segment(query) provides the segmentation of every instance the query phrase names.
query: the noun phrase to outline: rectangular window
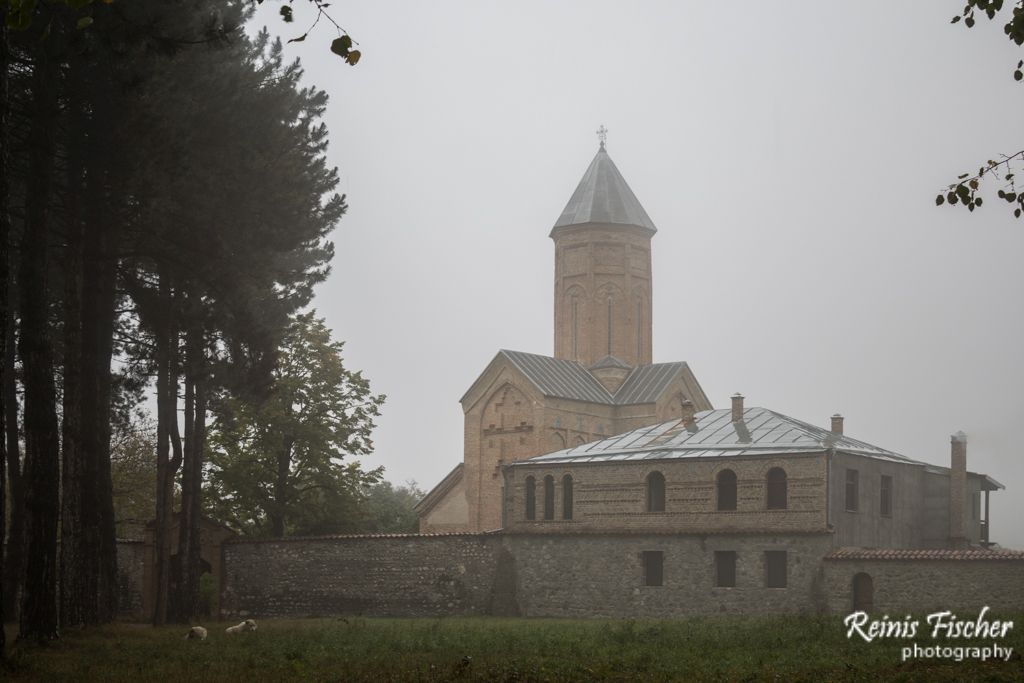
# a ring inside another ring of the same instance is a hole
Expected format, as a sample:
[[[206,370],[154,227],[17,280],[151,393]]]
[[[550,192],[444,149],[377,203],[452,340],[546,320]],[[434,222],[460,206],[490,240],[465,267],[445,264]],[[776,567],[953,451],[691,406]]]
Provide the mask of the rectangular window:
[[[737,555],[735,551],[715,551],[714,556],[716,580],[715,585],[719,587],[736,587],[736,559]]]
[[[771,588],[785,588],[787,585],[787,551],[765,551],[765,586]]]
[[[845,507],[847,511],[855,512],[859,510],[859,471],[852,469],[846,469]]]
[[[880,514],[884,517],[892,517],[892,476],[882,475],[880,487]]]
[[[663,551],[642,551],[642,557],[644,576],[644,586],[663,586]]]

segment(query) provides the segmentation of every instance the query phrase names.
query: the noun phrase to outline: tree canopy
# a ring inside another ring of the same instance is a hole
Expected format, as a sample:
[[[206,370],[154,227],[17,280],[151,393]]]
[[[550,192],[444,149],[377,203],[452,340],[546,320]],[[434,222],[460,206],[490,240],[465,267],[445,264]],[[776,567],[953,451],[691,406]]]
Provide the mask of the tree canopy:
[[[364,470],[354,457],[372,452],[371,432],[385,396],[372,394],[368,382],[361,374],[344,368],[341,342],[332,341],[326,323],[312,312],[296,315],[285,334],[273,373],[273,382],[266,398],[260,404],[225,396],[213,404],[214,421],[210,435],[209,505],[212,515],[250,533],[280,537],[289,534],[321,534],[357,531],[359,527],[360,507],[368,486],[380,480],[381,469]]]

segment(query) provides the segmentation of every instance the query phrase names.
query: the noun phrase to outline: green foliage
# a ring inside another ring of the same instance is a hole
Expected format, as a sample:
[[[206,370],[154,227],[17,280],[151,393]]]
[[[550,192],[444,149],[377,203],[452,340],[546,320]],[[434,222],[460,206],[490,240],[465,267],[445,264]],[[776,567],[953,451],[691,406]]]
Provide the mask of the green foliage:
[[[273,382],[268,395],[260,402],[225,396],[212,407],[215,421],[209,433],[210,459],[207,500],[212,515],[246,532],[259,535],[340,533],[359,530],[360,507],[368,487],[380,479],[380,468],[365,472],[352,457],[372,452],[371,432],[384,397],[372,394],[367,380],[360,373],[346,370],[341,359],[342,343],[332,341],[326,324],[312,312],[296,316],[285,334],[273,373]]]
[[[381,481],[369,488],[363,505],[363,521],[359,530],[363,533],[418,533],[419,518],[413,507],[424,497],[424,492],[418,488],[415,482],[408,482],[403,486],[395,486],[387,481]]]
[[[142,539],[145,526],[153,517],[155,507],[156,475],[156,426],[151,423],[141,423],[117,429],[111,442],[111,471],[116,529],[118,539]]]
[[[1024,631],[1012,630],[999,645],[1014,648],[1014,662],[992,662],[923,659],[900,662],[900,648],[911,643],[897,638],[868,643],[847,637],[840,617],[762,616],[725,616],[667,620],[441,618],[437,619],[353,619],[259,620],[259,630],[239,637],[224,634],[224,624],[204,623],[210,632],[208,641],[183,641],[184,627],[141,628],[131,624],[75,633],[45,648],[14,647],[10,663],[11,680],[136,681],[140,680],[379,681],[792,681],[1020,681],[1021,661],[1016,655],[1024,646]],[[1005,615],[1020,624],[1024,615]],[[925,636],[917,641],[923,645],[933,643]],[[944,641],[950,645],[969,645],[962,641]]]

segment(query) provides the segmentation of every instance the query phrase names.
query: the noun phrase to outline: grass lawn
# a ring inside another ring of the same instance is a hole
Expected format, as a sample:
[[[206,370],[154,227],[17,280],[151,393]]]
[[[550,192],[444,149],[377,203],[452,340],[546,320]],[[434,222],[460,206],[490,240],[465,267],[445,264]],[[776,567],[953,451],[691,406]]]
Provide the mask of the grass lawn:
[[[211,636],[204,642],[182,640],[187,628],[121,624],[69,635],[48,646],[13,645],[0,677],[18,681],[261,681],[304,680],[363,681],[411,680],[550,681],[573,680],[872,681],[876,680],[935,681],[1024,681],[1024,615],[1014,615],[1015,628],[997,644],[1015,649],[1010,662],[992,662],[919,659],[901,663],[900,648],[916,641],[847,639],[841,618],[783,617],[712,617],[670,621],[461,618],[427,619],[371,618],[281,620],[260,620],[258,632],[227,636],[223,624],[207,623]],[[927,632],[915,640],[921,645],[986,646],[993,640],[932,641]]]

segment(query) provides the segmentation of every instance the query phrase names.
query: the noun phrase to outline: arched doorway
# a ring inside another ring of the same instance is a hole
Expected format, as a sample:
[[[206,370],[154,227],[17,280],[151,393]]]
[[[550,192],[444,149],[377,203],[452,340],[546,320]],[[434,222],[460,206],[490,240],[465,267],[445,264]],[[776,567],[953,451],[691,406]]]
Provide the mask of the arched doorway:
[[[870,612],[873,608],[873,579],[869,574],[861,572],[854,575],[852,583],[853,597],[853,607],[854,611],[859,611]]]

